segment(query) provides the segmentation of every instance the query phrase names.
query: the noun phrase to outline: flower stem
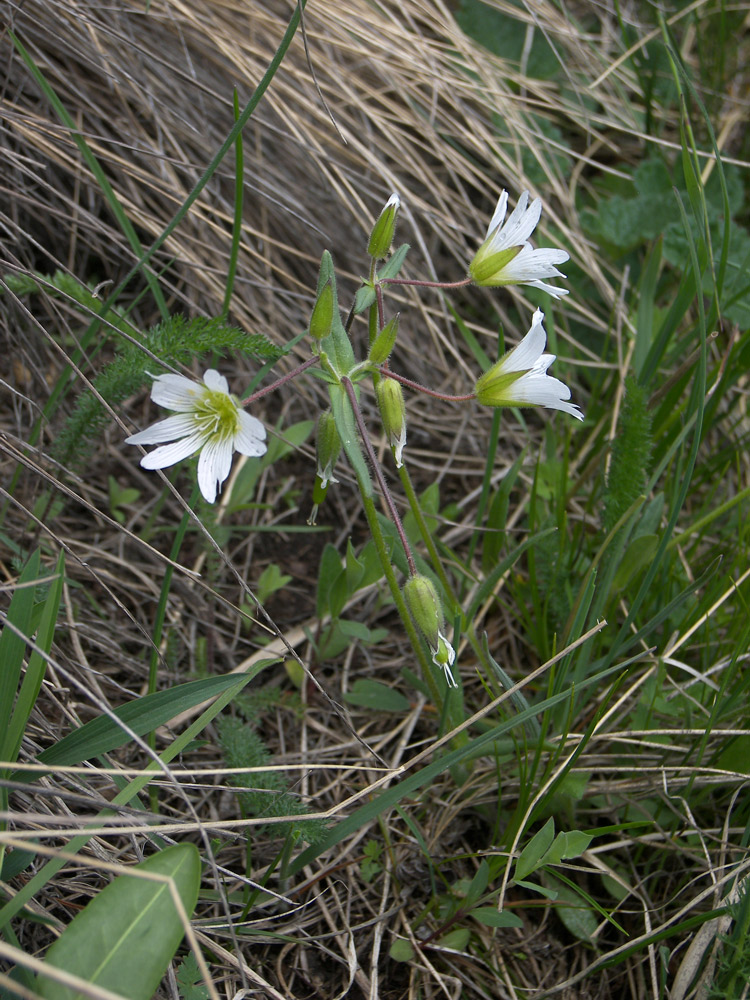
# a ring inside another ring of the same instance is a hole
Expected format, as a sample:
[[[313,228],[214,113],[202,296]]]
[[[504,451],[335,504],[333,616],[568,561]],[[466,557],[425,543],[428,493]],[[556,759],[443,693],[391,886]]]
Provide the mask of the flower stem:
[[[400,479],[405,492],[408,503],[417,523],[422,539],[428,551],[433,568],[441,583],[446,595],[452,602],[455,608],[460,608],[460,602],[445,571],[432,535],[426,522],[407,468],[404,464],[399,470]]]
[[[396,606],[430,692],[434,703],[440,712],[443,708],[443,698],[434,676],[432,668],[405,602],[389,557],[382,530],[378,521],[375,504],[357,475],[357,481],[368,525],[388,584]],[[398,512],[369,438],[351,381],[345,377],[340,381],[347,393],[365,450],[382,492],[392,520],[401,540],[411,575],[416,575],[416,564]]]
[[[319,362],[320,358],[316,355],[305,362],[292,371],[283,376],[270,385],[253,393],[240,401],[240,405],[244,407],[249,405],[264,396],[277,389],[284,384],[299,375],[307,369]]]
[[[353,384],[347,377],[342,377],[341,382],[347,393],[363,444],[381,490],[392,521],[393,521],[404,549],[411,576],[417,574],[416,563],[403,527],[401,519],[372,446],[355,394]]]
[[[378,279],[378,284],[391,284],[404,286],[434,288],[449,289],[464,287],[472,283],[473,279],[470,277],[454,282],[443,282],[415,279],[407,279],[394,277]]]
[[[395,604],[418,662],[434,703],[440,713],[443,709],[443,697],[435,680],[431,664],[428,659],[405,602],[389,557],[381,527],[378,521],[376,509],[372,497],[367,495],[358,478],[358,484],[367,521],[383,571]]]
[[[384,364],[378,369],[383,376],[394,380],[412,389],[442,400],[452,402],[464,402],[476,398],[474,393],[462,395],[451,395],[432,390],[406,377],[393,372]]]

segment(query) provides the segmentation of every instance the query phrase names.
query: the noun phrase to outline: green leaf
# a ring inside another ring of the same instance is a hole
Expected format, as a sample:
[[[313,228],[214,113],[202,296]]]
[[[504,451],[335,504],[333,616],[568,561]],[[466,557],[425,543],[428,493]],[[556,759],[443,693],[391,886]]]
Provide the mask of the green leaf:
[[[478,868],[466,892],[465,899],[465,905],[470,906],[482,896],[487,888],[489,881],[489,866],[485,858],[483,859]]]
[[[127,996],[129,1000],[151,1000],[184,934],[183,919],[178,911],[167,879],[171,879],[189,920],[196,905],[200,882],[200,858],[195,845],[186,843],[169,847],[133,868],[136,872],[165,877],[157,881],[126,874],[117,877],[85,906],[46,953],[45,963],[82,979],[91,985]],[[45,1000],[77,1000],[84,995],[42,974],[38,977],[36,991]]]
[[[529,882],[524,880],[516,880],[515,884],[529,891],[537,893],[553,901],[557,899],[558,894],[555,890],[547,888],[538,884]]]
[[[486,926],[495,927],[523,927],[523,922],[519,916],[513,913],[506,911],[499,911],[493,907],[478,907],[470,911],[470,916]]]
[[[411,962],[414,958],[414,949],[409,940],[399,939],[393,942],[389,950],[389,957],[396,962]]]
[[[401,244],[388,260],[381,268],[378,273],[379,279],[391,279],[397,277],[402,267],[410,247],[408,244]]]
[[[557,904],[554,911],[568,931],[581,941],[592,944],[598,924],[598,919],[594,911],[575,889],[558,879],[551,876],[545,876],[546,881],[557,893]]]
[[[440,938],[437,942],[438,946],[456,951],[463,952],[465,951],[469,942],[471,933],[468,928],[456,928]]]
[[[551,846],[554,838],[554,821],[551,817],[545,824],[534,836],[526,847],[517,861],[514,876],[515,880],[523,879],[541,865],[541,859]]]
[[[263,604],[270,596],[279,590],[283,589],[292,579],[292,575],[282,574],[277,563],[270,563],[259,577],[256,587],[256,593],[259,603]]]
[[[370,474],[359,441],[351,405],[342,385],[330,385],[329,391],[336,427],[345,452],[354,470],[361,488],[367,497],[372,496],[373,489]]]
[[[365,566],[357,557],[350,538],[347,545],[347,550],[345,564],[347,588],[348,594],[352,596],[359,586],[365,571]]]
[[[176,981],[183,1000],[208,1000],[209,990],[202,982],[197,960],[194,954],[190,952],[179,965],[176,974]]]
[[[140,736],[150,732],[182,712],[189,709],[222,693],[239,681],[237,673],[218,677],[211,677],[186,683],[136,699],[114,710],[114,715]],[[110,751],[129,742],[131,738],[114,719],[105,714],[90,721],[41,753],[37,758],[38,762],[53,765],[73,765]]]
[[[577,857],[587,849],[593,837],[580,831],[572,831],[570,832],[560,832],[549,849],[540,860],[539,865],[559,864],[562,860]]]
[[[408,710],[410,703],[404,695],[380,682],[360,677],[354,684],[352,690],[342,695],[347,703],[361,707],[370,708],[381,711],[402,712]]]
[[[329,614],[333,617],[337,617],[338,612],[334,613],[332,606],[331,593],[336,582],[344,573],[340,557],[336,548],[332,544],[327,543],[322,553],[318,575],[317,598],[316,610],[318,619],[321,619]]]

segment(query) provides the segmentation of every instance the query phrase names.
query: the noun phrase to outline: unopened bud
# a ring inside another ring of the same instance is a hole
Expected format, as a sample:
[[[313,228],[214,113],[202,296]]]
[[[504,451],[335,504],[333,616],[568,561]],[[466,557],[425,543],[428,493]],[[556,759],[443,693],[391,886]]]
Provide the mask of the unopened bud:
[[[386,325],[376,336],[370,348],[369,355],[369,360],[376,364],[381,364],[385,362],[391,353],[397,337],[399,322],[399,313],[393,318]]]
[[[400,197],[394,192],[386,203],[372,230],[368,245],[368,254],[375,259],[383,259],[388,255],[394,236],[396,218],[400,204]]]
[[[310,318],[309,331],[314,340],[319,342],[330,334],[333,320],[334,302],[333,290],[330,282],[326,282],[317,298]]]
[[[403,465],[402,454],[406,439],[405,407],[402,389],[399,383],[393,379],[384,376],[376,386],[376,395],[382,422],[385,433],[393,452],[398,469]]]

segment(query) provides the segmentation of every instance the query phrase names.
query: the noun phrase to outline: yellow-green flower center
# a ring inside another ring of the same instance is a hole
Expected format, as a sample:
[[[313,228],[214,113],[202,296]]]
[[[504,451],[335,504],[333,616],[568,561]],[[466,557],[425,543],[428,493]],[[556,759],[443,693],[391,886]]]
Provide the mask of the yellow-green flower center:
[[[238,407],[238,402],[235,397],[221,391],[206,388],[197,403],[193,414],[196,424],[205,435],[218,436],[222,439],[234,437],[238,431],[240,426]]]

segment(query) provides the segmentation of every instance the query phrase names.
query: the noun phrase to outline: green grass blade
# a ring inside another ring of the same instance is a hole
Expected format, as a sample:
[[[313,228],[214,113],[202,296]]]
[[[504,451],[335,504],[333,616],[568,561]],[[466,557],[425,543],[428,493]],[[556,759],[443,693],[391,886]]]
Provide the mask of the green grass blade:
[[[232,237],[222,314],[228,315],[233,292],[238,262],[238,257],[242,231],[242,221],[244,186],[244,153],[242,133],[238,132],[235,144],[235,189]],[[235,125],[239,119],[240,114],[238,93],[235,87],[233,101]]]
[[[8,759],[8,744],[7,734],[22,668],[25,650],[24,635],[29,635],[31,631],[31,618],[34,599],[34,587],[32,583],[40,577],[40,557],[38,549],[29,558],[19,577],[18,583],[7,613],[7,621],[12,628],[5,626],[0,637],[0,732],[2,739],[0,746],[2,759]]]
[[[43,680],[46,668],[46,657],[50,651],[54,637],[62,592],[64,576],[64,552],[60,552],[56,568],[56,577],[50,587],[42,612],[34,649],[29,658],[27,668],[7,731],[4,744],[4,759],[10,760],[16,759],[31,712],[36,702]]]

